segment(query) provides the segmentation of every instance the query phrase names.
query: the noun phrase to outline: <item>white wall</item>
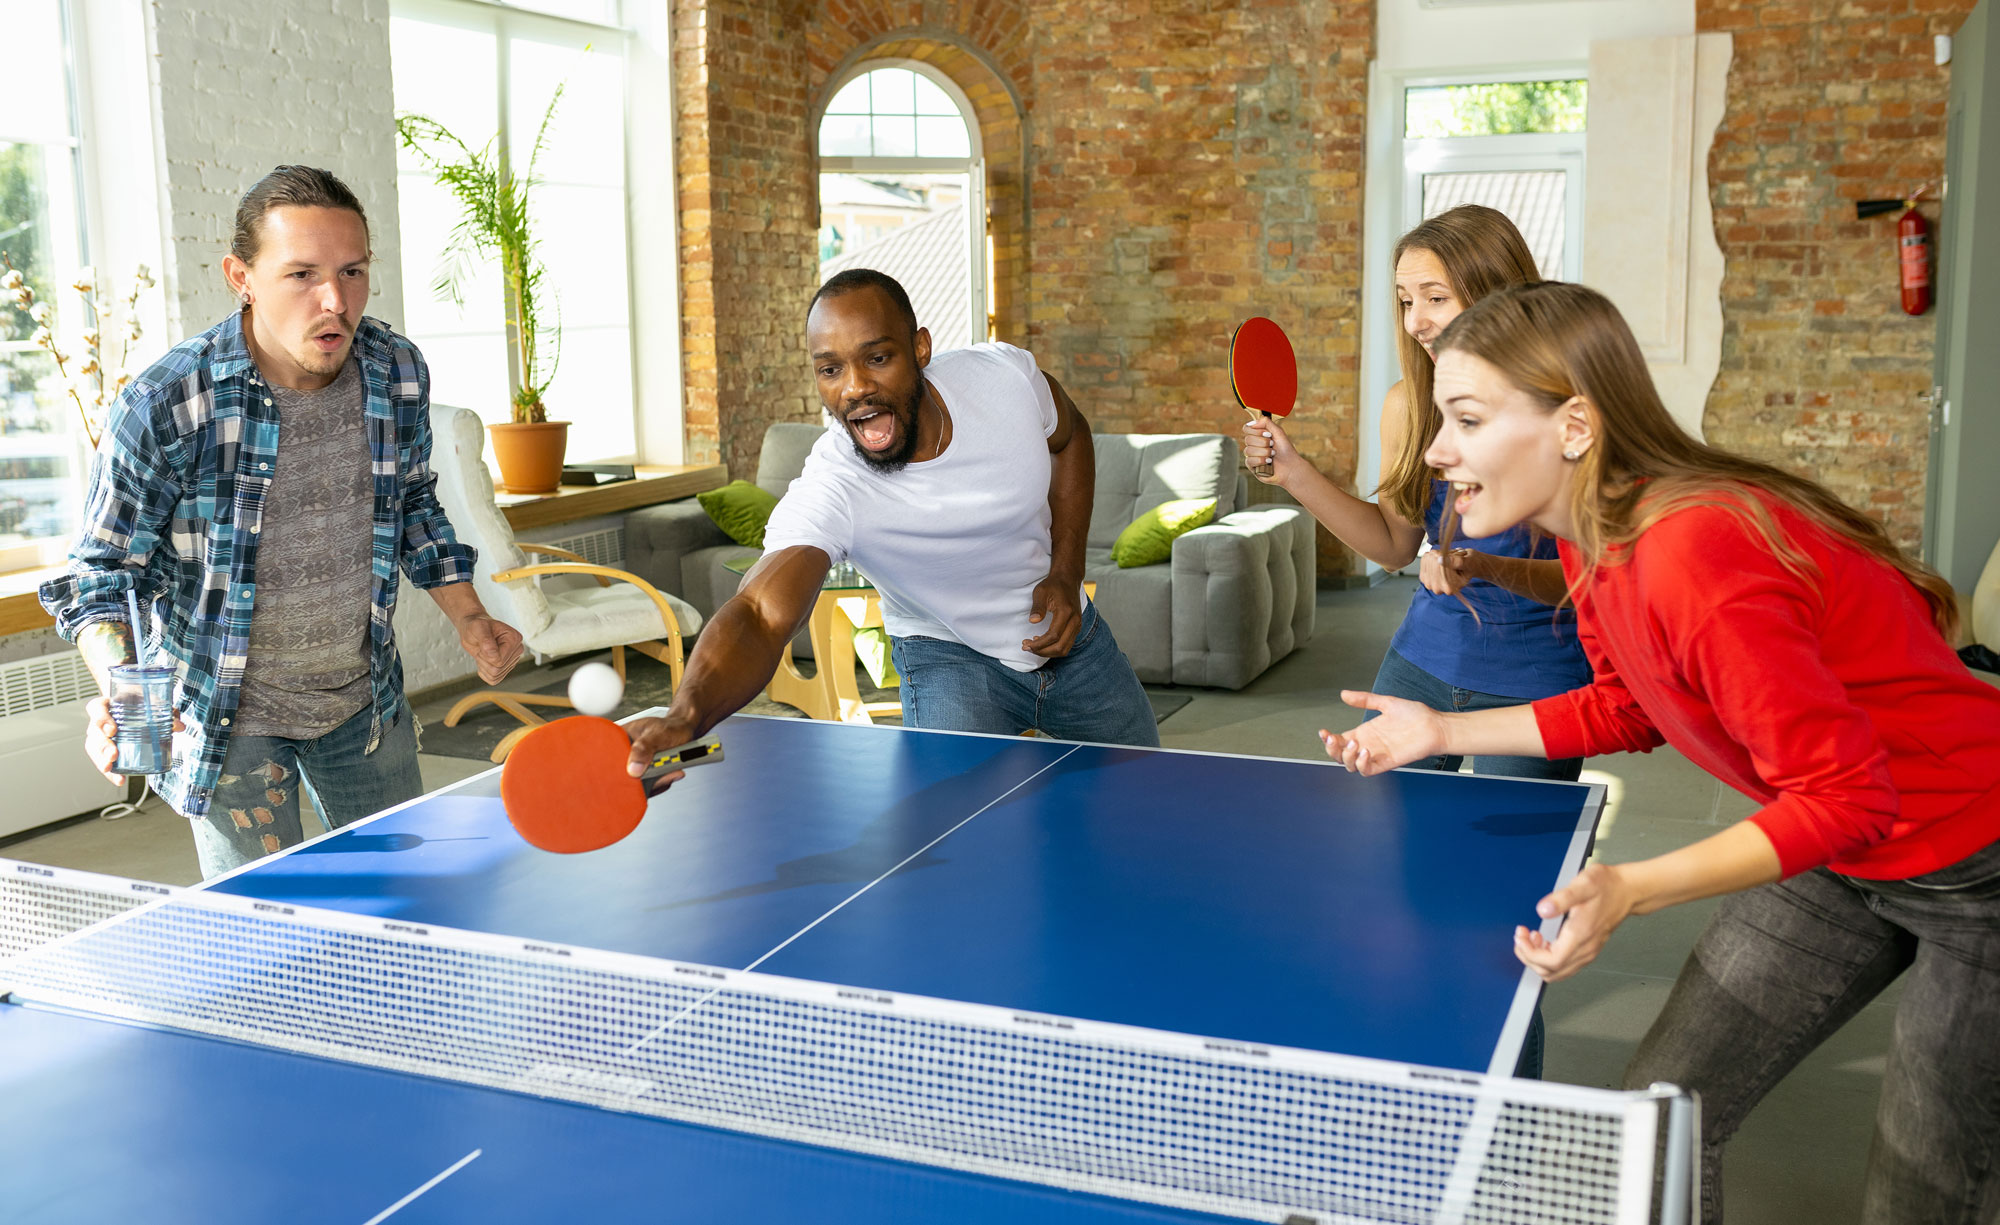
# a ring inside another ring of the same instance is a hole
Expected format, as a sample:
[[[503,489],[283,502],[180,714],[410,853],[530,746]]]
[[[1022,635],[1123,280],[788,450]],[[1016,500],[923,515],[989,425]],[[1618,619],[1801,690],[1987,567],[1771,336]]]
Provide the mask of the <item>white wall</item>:
[[[261,176],[279,164],[308,164],[331,170],[355,191],[368,215],[374,258],[369,313],[400,329],[404,321],[389,32],[390,0],[75,0],[94,258],[122,286],[137,262],[150,264],[163,285],[133,364],[144,365],[173,344],[210,327],[235,307],[221,274],[239,198]],[[672,115],[665,5],[649,0],[636,6],[640,34],[635,48],[633,142],[635,336],[640,350],[641,443],[649,462],[678,462],[682,442],[672,157]],[[411,689],[445,684],[473,672],[449,624],[421,590],[404,585],[395,626]],[[589,523],[523,534],[547,541],[603,524]],[[45,634],[3,657],[46,652]]]
[[[1363,341],[1356,491],[1366,498],[1380,479],[1380,410],[1383,397],[1398,378],[1394,341],[1393,282],[1390,254],[1402,230],[1401,90],[1409,79],[1553,69],[1580,75],[1587,71],[1592,41],[1694,34],[1694,0],[1504,0],[1439,8],[1422,7],[1418,0],[1378,0],[1377,56],[1370,73],[1364,212],[1364,274],[1361,301]]]
[[[157,0],[148,6],[156,166],[161,186],[169,316],[177,339],[206,330],[233,308],[220,268],[241,194],[280,163],[327,168],[355,191],[367,213],[375,259],[368,312],[400,327],[403,316],[387,0],[325,0],[279,3],[269,0]]]
[[[1378,0],[1377,67],[1390,72],[1540,64],[1557,61],[1585,62],[1591,41],[1693,33],[1695,29],[1695,0],[1497,0],[1436,8],[1420,7],[1419,0]]]

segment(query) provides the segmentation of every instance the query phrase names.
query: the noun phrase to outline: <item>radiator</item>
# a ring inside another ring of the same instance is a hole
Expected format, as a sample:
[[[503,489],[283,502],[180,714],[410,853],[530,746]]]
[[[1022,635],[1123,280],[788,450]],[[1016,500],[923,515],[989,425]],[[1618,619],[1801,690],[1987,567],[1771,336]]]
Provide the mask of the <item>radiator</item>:
[[[618,568],[624,568],[625,534],[623,526],[590,531],[575,535],[534,542],[560,547],[583,556],[590,563]],[[543,563],[554,560],[545,556],[540,557],[530,554],[529,564]]]
[[[71,652],[0,664],[0,838],[122,800],[123,791],[94,770],[82,749],[86,702],[99,692],[79,653]]]

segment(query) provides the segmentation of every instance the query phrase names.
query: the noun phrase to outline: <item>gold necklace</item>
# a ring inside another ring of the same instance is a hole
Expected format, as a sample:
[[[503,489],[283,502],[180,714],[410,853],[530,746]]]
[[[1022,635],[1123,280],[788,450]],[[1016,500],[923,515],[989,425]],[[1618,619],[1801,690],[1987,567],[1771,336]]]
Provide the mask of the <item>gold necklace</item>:
[[[933,452],[929,458],[933,460],[940,457],[947,444],[950,421],[941,402],[937,397],[934,386],[925,381],[926,394],[924,404],[934,404],[940,421],[939,435],[934,445]]]

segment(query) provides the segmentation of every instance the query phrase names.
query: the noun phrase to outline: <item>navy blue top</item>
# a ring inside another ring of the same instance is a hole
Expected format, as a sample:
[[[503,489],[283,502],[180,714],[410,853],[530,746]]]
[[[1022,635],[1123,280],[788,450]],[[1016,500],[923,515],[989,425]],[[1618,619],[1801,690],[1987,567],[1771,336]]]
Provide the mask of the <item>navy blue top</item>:
[[[1435,594],[1419,584],[1409,611],[1392,640],[1392,649],[1416,666],[1453,687],[1532,701],[1588,685],[1593,675],[1577,639],[1573,610],[1552,607],[1513,593],[1485,579],[1469,579],[1460,591],[1478,612],[1478,620],[1457,597]],[[1532,530],[1524,524],[1497,535],[1480,538],[1458,537],[1452,544],[1495,556],[1555,560],[1558,555],[1554,539],[1531,540]],[[1438,479],[1425,514],[1426,537],[1435,548],[1450,486]]]

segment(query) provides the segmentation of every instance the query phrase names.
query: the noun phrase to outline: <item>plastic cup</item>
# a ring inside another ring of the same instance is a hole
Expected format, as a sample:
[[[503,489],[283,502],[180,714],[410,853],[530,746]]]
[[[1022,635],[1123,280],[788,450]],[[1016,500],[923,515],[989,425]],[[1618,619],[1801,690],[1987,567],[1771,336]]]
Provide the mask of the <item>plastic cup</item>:
[[[113,769],[120,774],[158,774],[168,769],[173,759],[173,689],[176,670],[169,666],[120,665],[109,668],[111,714],[117,726],[116,738],[117,756]]]

